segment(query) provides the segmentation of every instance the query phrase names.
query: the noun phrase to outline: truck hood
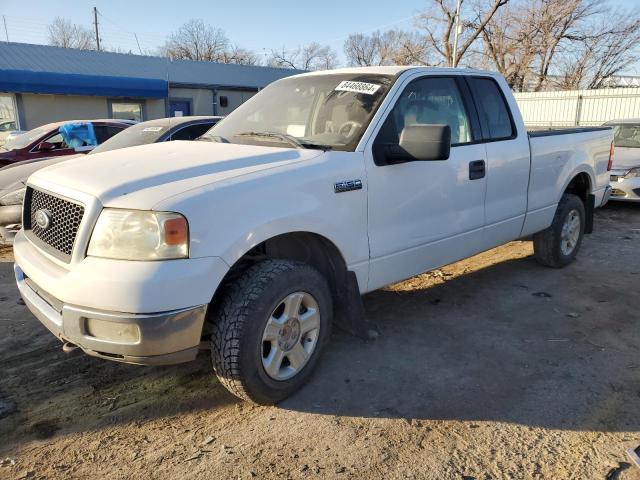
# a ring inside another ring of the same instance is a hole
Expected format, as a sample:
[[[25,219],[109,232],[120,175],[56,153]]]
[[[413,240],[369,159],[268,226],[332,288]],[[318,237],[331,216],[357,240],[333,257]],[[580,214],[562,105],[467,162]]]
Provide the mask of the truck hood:
[[[627,170],[631,168],[640,166],[640,148],[615,147],[615,150],[613,164],[613,170]]]
[[[28,181],[38,184],[39,179],[48,184],[54,184],[98,197],[103,205],[124,208],[150,209],[159,202],[186,191],[232,178],[307,160],[320,155],[323,151],[192,141],[173,141],[128,148],[100,153],[66,161],[37,171]]]

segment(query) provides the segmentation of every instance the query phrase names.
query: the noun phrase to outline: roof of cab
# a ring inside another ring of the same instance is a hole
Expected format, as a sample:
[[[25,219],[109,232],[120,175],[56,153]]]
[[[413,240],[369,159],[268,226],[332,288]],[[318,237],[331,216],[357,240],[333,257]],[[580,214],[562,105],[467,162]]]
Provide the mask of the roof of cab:
[[[422,71],[432,73],[442,73],[477,74],[490,75],[495,76],[496,72],[464,68],[435,67],[425,66],[369,66],[365,67],[351,67],[328,70],[315,71],[300,74],[296,76],[308,76],[334,74],[367,74],[390,75],[397,75],[410,70]]]

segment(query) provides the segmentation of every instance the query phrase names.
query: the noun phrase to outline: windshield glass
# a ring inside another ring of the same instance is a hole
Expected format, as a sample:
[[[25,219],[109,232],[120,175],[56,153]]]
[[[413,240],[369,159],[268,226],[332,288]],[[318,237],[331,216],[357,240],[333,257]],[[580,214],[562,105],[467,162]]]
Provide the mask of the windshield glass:
[[[154,143],[169,130],[169,125],[157,125],[141,123],[127,128],[126,129],[110,138],[90,152],[92,154],[104,152],[123,148]]]
[[[367,74],[322,74],[324,75],[295,76],[275,82],[250,99],[205,134],[202,138],[214,141],[291,148],[322,148],[353,151],[381,102],[394,80],[394,76]]]
[[[18,136],[14,138],[7,140],[3,147],[7,150],[21,149],[26,147],[39,138],[47,133],[50,129],[42,128],[36,128]]]
[[[616,147],[631,148],[640,148],[640,125],[613,125],[614,135],[614,144]]]

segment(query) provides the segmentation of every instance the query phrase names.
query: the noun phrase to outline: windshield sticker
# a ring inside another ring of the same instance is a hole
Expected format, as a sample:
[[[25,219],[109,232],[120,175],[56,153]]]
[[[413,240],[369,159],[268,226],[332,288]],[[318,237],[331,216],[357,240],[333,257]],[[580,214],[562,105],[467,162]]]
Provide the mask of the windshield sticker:
[[[143,129],[143,132],[157,132],[161,131],[163,127],[159,126],[155,126],[157,127],[147,127]]]
[[[370,83],[354,81],[343,81],[334,89],[337,91],[345,91],[364,94],[373,95],[380,87],[380,85]]]

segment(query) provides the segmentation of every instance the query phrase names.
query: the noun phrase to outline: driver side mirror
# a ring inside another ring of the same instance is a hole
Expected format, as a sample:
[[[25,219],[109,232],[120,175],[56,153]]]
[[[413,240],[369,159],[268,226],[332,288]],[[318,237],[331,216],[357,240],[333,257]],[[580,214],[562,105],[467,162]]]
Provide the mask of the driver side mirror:
[[[37,150],[40,151],[50,151],[55,149],[56,148],[55,144],[46,141],[42,141],[38,146]]]
[[[446,160],[450,157],[451,139],[451,126],[444,125],[418,124],[405,126],[401,132],[399,142],[396,144],[385,143],[378,146],[378,149],[383,148],[376,156],[380,155],[384,156],[385,164],[389,164],[416,161],[439,161]]]

